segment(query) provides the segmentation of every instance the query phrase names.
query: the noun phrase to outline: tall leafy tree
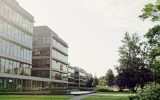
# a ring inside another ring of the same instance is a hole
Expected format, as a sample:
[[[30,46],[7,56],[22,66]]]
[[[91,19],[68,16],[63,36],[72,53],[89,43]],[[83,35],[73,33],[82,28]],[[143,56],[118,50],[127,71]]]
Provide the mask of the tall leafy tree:
[[[154,27],[149,29],[149,30],[145,35],[145,36],[148,40],[149,46],[150,44],[150,48],[149,55],[150,59],[151,63],[150,61],[150,67],[151,65],[154,75],[154,80],[156,83],[160,83],[160,25],[155,25]],[[139,17],[144,20],[147,19],[149,19],[150,17],[151,21],[156,22],[154,21],[159,22],[160,20],[160,0],[158,0],[154,3],[150,3],[144,6],[143,11],[142,9],[142,13]]]
[[[106,84],[110,87],[114,85],[114,74],[112,70],[110,69],[109,69],[106,74]]]
[[[122,41],[123,44],[122,45],[119,49],[120,58],[119,61],[120,65],[117,67],[116,67],[118,74],[116,78],[118,80],[116,81],[118,86],[122,88],[128,88],[133,91],[135,91],[135,87],[140,85],[143,88],[145,84],[147,84],[150,80],[151,75],[152,75],[150,70],[148,66],[147,53],[147,49],[145,43],[141,42],[140,41],[140,37],[136,34],[132,34],[131,36],[127,33],[125,33],[124,39]]]
[[[153,22],[156,21],[160,21],[160,0],[158,0],[153,4],[154,3],[149,3],[146,5],[144,7],[142,11],[142,13],[139,17],[144,20],[150,18],[152,22],[153,20]]]
[[[153,77],[154,75],[153,79],[156,83],[160,83],[160,25],[158,25],[154,26],[155,27],[149,29],[149,30],[145,35],[145,36],[147,39],[150,46],[149,52],[150,64],[151,67],[153,72]]]

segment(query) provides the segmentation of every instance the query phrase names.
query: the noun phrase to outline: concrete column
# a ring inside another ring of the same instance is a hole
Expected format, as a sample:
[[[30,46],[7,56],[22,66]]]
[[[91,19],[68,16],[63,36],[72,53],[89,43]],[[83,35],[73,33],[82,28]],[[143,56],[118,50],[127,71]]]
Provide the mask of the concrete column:
[[[32,90],[32,79],[30,82],[30,87]]]

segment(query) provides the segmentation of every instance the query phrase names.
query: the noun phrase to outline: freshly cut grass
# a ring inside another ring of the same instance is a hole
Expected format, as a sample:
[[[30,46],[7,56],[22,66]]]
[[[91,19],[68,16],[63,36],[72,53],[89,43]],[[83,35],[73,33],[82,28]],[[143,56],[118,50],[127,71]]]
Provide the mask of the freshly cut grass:
[[[96,94],[92,96],[90,96],[86,98],[82,99],[85,100],[129,100],[129,98],[130,94],[128,93],[116,93],[112,92],[114,93],[104,93]],[[131,94],[134,95],[136,94]]]
[[[67,100],[75,96],[65,95],[0,95],[0,100]]]

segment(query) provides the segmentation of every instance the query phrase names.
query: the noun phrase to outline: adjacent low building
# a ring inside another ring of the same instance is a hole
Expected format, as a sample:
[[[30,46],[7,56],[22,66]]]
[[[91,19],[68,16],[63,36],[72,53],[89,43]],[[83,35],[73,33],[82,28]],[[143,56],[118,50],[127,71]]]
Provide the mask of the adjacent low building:
[[[88,74],[85,70],[79,67],[74,67],[75,73],[75,85],[81,87],[81,86],[84,87],[86,85],[87,79],[86,75]]]
[[[76,86],[75,83],[75,70],[73,66],[68,66],[68,83],[69,81],[68,86],[74,86],[72,87]]]
[[[40,77],[45,78],[49,78],[53,80],[58,80],[60,81],[60,85],[58,82],[58,84],[54,83],[54,85],[58,85],[58,86],[63,84],[64,85],[68,85],[66,84],[68,81],[68,72],[67,74],[68,68],[68,44],[63,40],[52,30],[47,26],[37,26],[35,27],[34,28],[33,45],[33,56],[32,65],[33,63],[32,70],[32,76]]]

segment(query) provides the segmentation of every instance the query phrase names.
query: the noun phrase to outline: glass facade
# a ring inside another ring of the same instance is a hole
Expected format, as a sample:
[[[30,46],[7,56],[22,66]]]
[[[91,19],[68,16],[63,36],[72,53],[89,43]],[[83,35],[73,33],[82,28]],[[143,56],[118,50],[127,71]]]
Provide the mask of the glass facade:
[[[8,24],[4,21],[0,19],[0,35],[7,38],[8,39],[9,39],[15,42],[20,43],[27,47],[32,48],[32,36],[24,33],[24,32],[21,31],[17,29],[13,26],[9,24]]]
[[[25,64],[18,62],[6,59],[0,57],[0,73],[5,73],[17,75],[25,75],[29,76],[31,74],[31,70],[30,72],[31,68],[31,65]]]
[[[49,70],[42,70],[44,71],[40,70],[33,70],[32,73],[33,76],[35,76],[47,78],[49,77]]]
[[[59,71],[67,72],[67,65],[64,64],[56,61],[54,60],[52,60],[52,69],[55,69]]]
[[[9,6],[2,2],[0,2],[0,12],[1,16],[3,16],[14,23],[21,27],[27,31],[31,33],[33,33],[33,22],[31,22],[25,18],[20,14],[18,13],[14,10],[9,7]]]
[[[63,45],[55,39],[53,37],[52,42],[52,46],[65,53],[66,54],[68,54],[68,48]]]
[[[75,82],[75,70],[73,68],[69,67],[68,68],[68,82]]]
[[[83,72],[78,73],[80,74],[80,79],[86,80],[85,79],[85,73]]]
[[[48,47],[44,48],[34,48],[33,51],[33,56],[49,56],[50,54],[50,48]]]
[[[64,73],[52,71],[52,78],[58,80],[68,81],[68,75]]]
[[[75,73],[75,70],[72,68],[68,67],[68,73]]]
[[[44,69],[49,71],[51,72],[49,78],[55,79],[57,80],[61,80],[68,81],[68,72],[67,74],[68,68],[68,48],[67,46],[63,44],[62,40],[54,33],[46,26],[38,26],[34,28],[34,32],[33,45],[34,46],[33,51],[33,62],[32,60],[33,68],[34,70],[32,72],[36,70],[36,71],[40,71],[38,72],[41,73],[43,72],[37,69],[45,70]],[[41,76],[39,73],[39,75],[37,74],[36,76]],[[43,73],[45,73],[44,70]],[[45,68],[48,67],[50,68]],[[46,62],[47,60],[47,64]]]
[[[49,69],[50,65],[50,60],[48,59],[33,59],[32,62],[33,66],[39,68],[44,68],[48,67]]]
[[[68,56],[66,56],[59,52],[53,49],[52,50],[52,57],[56,59],[60,60],[66,63],[68,63]]]
[[[32,53],[32,41],[34,18],[22,9],[18,4],[10,3],[9,7],[8,5],[10,1],[9,0],[3,1],[1,0],[0,3],[0,73],[6,73],[16,75],[22,75],[29,76],[31,75]],[[29,16],[31,17],[26,17]]]
[[[11,57],[14,58],[20,59],[31,62],[32,58],[32,51],[19,46],[15,44],[9,42],[5,40],[0,39],[0,54],[6,55]]]
[[[33,41],[33,45],[46,44],[50,44],[51,42],[51,41],[49,36],[38,36],[35,34]]]

